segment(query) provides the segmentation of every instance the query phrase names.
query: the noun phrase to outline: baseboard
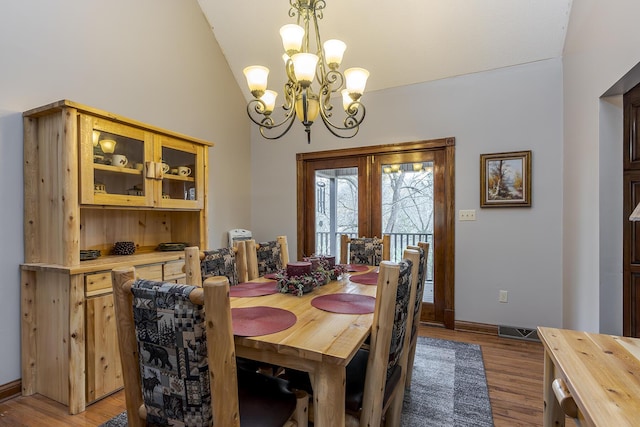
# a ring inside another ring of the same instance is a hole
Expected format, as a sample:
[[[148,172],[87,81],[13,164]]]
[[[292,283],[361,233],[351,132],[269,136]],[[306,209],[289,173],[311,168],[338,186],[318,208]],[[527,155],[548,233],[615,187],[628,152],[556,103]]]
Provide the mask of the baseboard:
[[[16,397],[16,396],[21,394],[21,381],[20,379],[0,386],[0,402],[1,402],[10,398]]]
[[[498,330],[499,330],[497,325],[486,324],[473,322],[463,321],[455,321],[455,330],[459,331],[472,332],[490,335],[498,335]]]

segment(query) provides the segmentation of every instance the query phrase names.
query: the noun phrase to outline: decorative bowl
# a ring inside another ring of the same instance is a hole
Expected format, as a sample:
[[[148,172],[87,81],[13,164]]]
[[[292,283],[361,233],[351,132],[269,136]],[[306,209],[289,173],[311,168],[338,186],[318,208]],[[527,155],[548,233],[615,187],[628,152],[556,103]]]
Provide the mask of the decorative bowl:
[[[135,253],[136,247],[134,242],[127,241],[123,241],[121,242],[116,242],[112,250],[112,254],[117,255],[130,255],[134,253]]]

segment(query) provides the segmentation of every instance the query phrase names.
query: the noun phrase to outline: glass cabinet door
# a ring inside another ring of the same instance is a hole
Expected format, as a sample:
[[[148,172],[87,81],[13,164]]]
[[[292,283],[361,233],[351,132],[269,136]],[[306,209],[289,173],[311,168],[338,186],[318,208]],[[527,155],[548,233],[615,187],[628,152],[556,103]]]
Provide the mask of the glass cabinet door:
[[[151,132],[130,126],[87,115],[80,115],[80,172],[81,204],[120,206],[174,208],[185,209],[203,209],[205,188],[204,189],[205,172],[204,147],[189,141],[166,135]]]
[[[160,198],[157,206],[163,207],[182,208],[202,208],[204,203],[203,193],[204,171],[203,148],[194,144],[164,135],[157,135],[158,143],[156,147],[160,157],[156,159],[162,166],[162,178],[160,182]]]
[[[153,206],[153,181],[146,179],[148,162],[152,156],[153,146],[153,134],[136,128],[104,120],[99,118],[82,114],[80,130],[80,171],[81,203],[86,204],[137,206]]]

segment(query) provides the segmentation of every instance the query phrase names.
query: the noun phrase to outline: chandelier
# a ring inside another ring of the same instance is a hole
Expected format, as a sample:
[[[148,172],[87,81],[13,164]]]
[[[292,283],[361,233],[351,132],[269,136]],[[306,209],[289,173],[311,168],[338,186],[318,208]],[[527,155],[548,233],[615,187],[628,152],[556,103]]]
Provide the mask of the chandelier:
[[[278,139],[288,132],[296,117],[305,128],[308,143],[311,143],[311,126],[319,115],[325,125],[332,134],[341,138],[350,138],[356,135],[365,115],[365,109],[360,100],[365,88],[369,72],[361,68],[350,68],[341,73],[339,69],[346,46],[343,41],[332,39],[322,44],[319,31],[318,20],[323,18],[323,11],[326,5],[325,0],[289,0],[290,6],[289,17],[297,17],[297,24],[288,24],[283,26],[280,31],[285,52],[283,56],[287,80],[284,86],[283,118],[278,122],[272,115],[276,103],[277,92],[267,89],[268,68],[261,66],[250,66],[243,69],[250,91],[254,98],[247,104],[247,112],[251,120],[259,126],[261,135],[267,139]],[[344,117],[340,123],[335,123],[334,109],[331,103],[331,95],[338,92],[342,95],[342,111],[337,113]],[[315,46],[311,46],[314,39],[310,33],[311,29],[315,34]]]

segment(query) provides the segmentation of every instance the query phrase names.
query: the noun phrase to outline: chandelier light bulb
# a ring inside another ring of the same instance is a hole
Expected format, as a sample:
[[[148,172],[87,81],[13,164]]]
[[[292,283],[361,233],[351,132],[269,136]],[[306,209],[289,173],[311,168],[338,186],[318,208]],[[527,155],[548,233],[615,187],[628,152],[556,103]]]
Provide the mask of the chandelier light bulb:
[[[304,35],[304,30],[301,26],[294,24],[288,24],[280,27],[280,33],[282,40],[283,46],[286,53],[291,56],[301,51],[301,48]]]
[[[347,47],[345,43],[339,40],[335,39],[331,39],[324,42],[324,53],[326,62],[330,69],[338,69],[338,68],[342,61],[344,53]]]
[[[309,87],[313,81],[315,74],[317,65],[319,58],[317,55],[309,53],[297,53],[291,57],[293,62],[295,77],[299,84],[304,88]]]
[[[346,81],[346,88],[353,100],[357,100],[361,97],[364,92],[366,85],[367,80],[369,76],[369,72],[362,68],[348,68],[344,73]]]
[[[252,94],[256,98],[260,98],[264,93],[266,89],[269,69],[263,66],[248,66],[243,71],[247,80],[247,83]]]
[[[265,110],[264,114],[267,115],[271,114],[271,112],[273,112],[275,105],[276,100],[278,93],[272,90],[266,90],[262,97],[260,99],[264,102],[265,106]]]
[[[423,168],[423,164],[421,163],[414,163],[413,166],[413,170],[417,172],[421,171]]]

